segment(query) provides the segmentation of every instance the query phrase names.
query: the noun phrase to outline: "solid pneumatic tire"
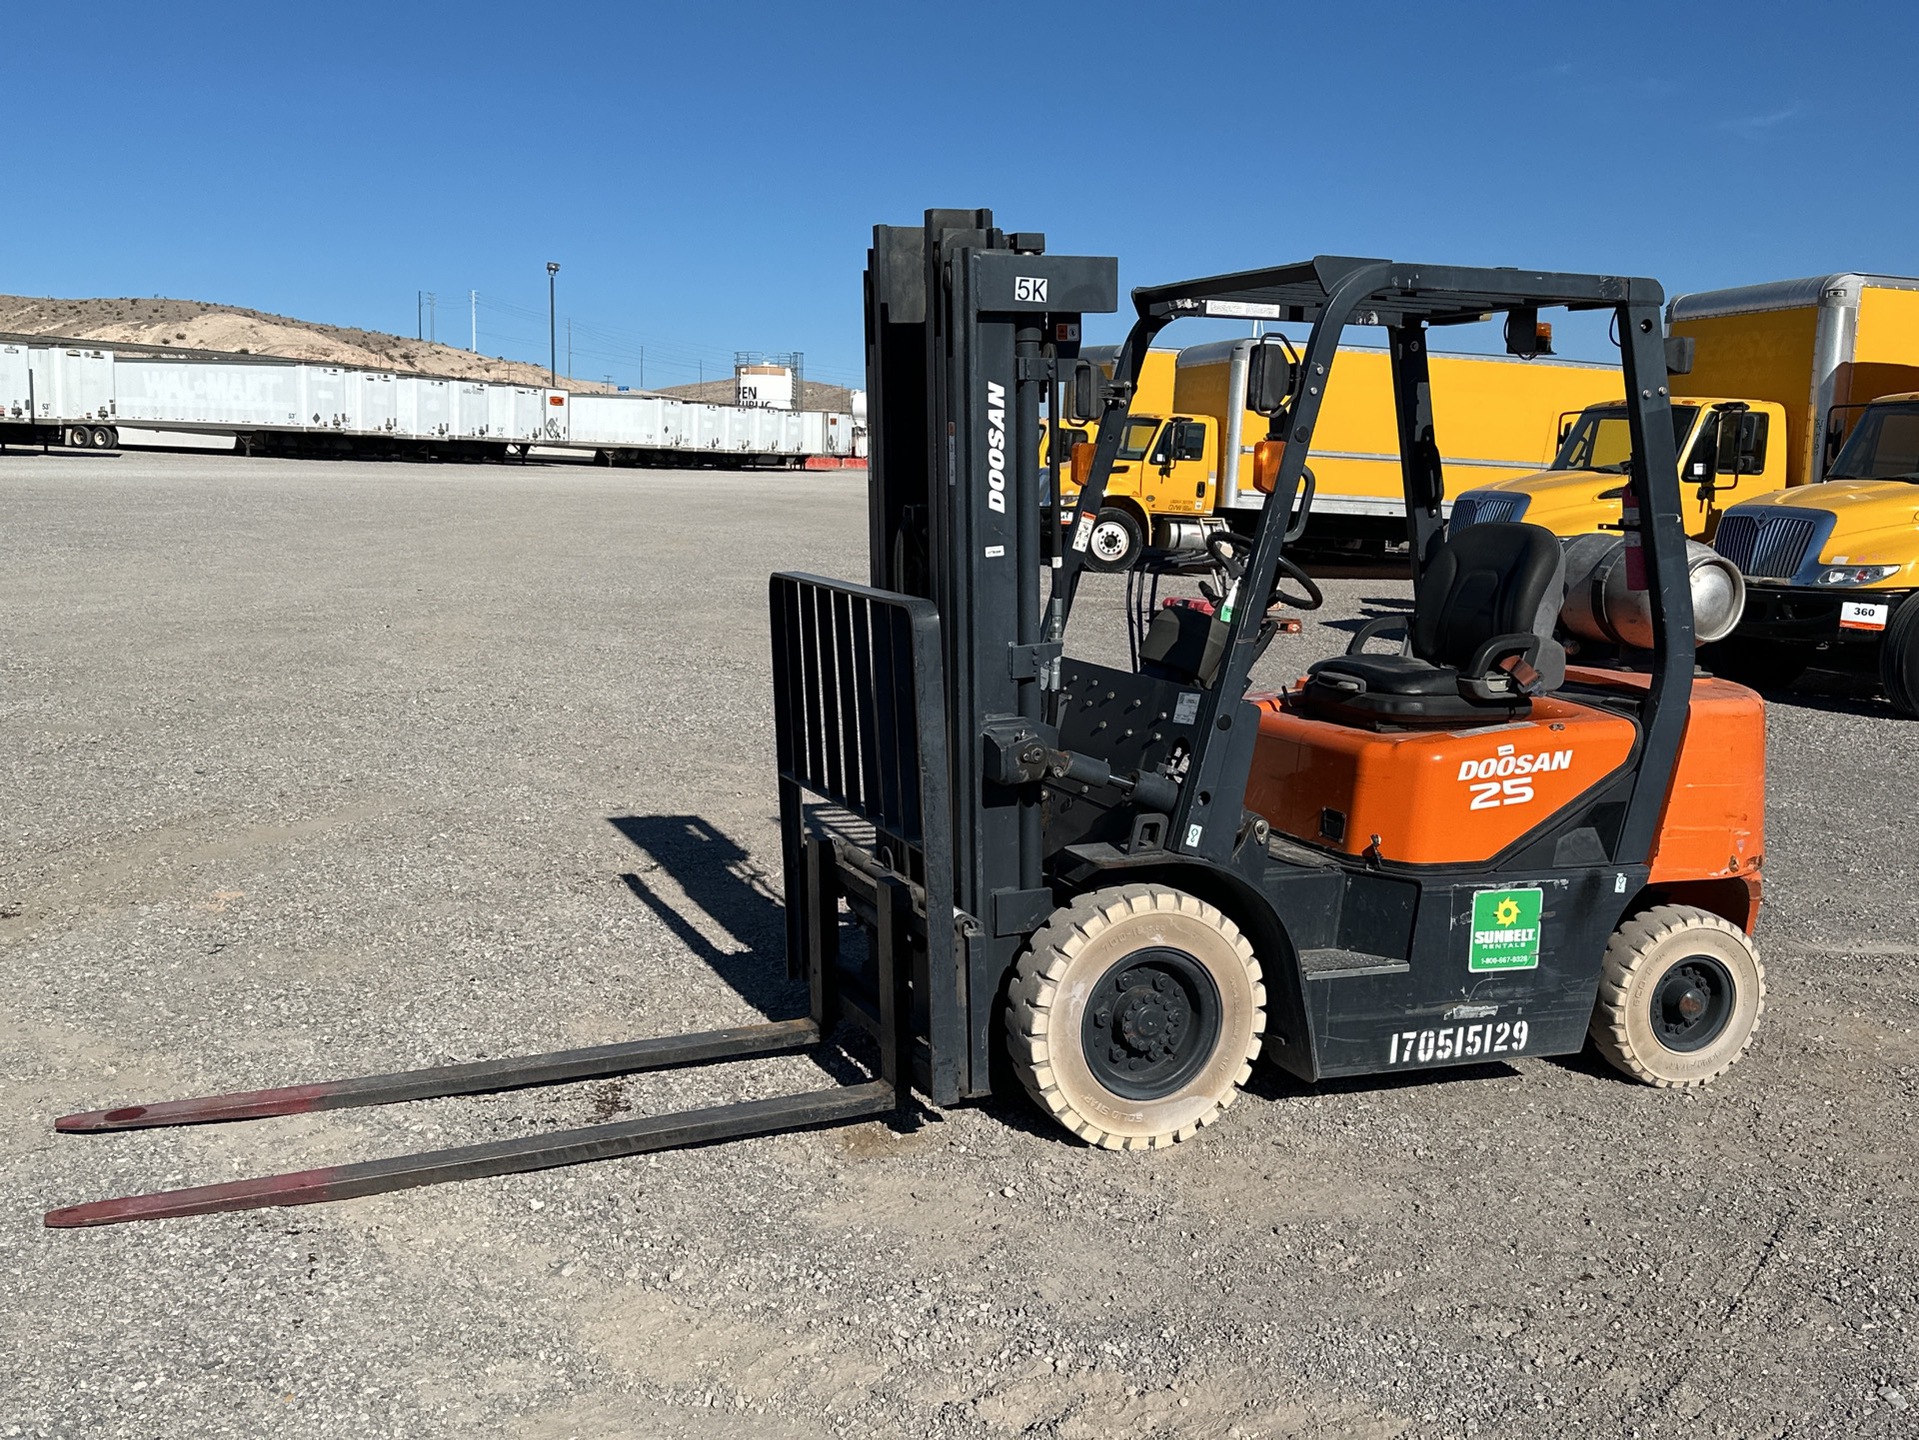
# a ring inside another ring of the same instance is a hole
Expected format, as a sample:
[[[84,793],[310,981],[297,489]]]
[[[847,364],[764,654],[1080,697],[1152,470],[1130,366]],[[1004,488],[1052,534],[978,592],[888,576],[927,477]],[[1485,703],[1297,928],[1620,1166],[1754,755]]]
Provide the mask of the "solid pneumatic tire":
[[[1104,573],[1122,572],[1131,569],[1137,562],[1144,548],[1144,533],[1138,521],[1127,511],[1114,507],[1100,509],[1095,519],[1087,549],[1087,568]]]
[[[1742,930],[1716,914],[1685,905],[1658,905],[1632,916],[1615,931],[1606,949],[1590,1035],[1604,1059],[1629,1077],[1662,1088],[1692,1088],[1704,1085],[1729,1069],[1747,1050],[1764,1009],[1764,970],[1753,942]]]
[[[1238,927],[1215,907],[1177,889],[1136,883],[1088,893],[1055,913],[1018,961],[1006,1016],[1009,1053],[1019,1079],[1041,1108],[1086,1142],[1108,1149],[1155,1149],[1189,1138],[1231,1104],[1259,1052],[1265,1028],[1265,994],[1259,962]],[[1149,1074],[1131,1097],[1111,1087],[1126,1082],[1100,1076],[1125,1063],[1142,1063]],[[1117,1031],[1128,1026],[1134,1040],[1163,1046],[1163,1058],[1124,1053]],[[1107,1053],[1089,1055],[1087,1045],[1112,1026]]]
[[[1880,659],[1881,680],[1889,701],[1895,711],[1905,718],[1919,718],[1919,593],[1907,597],[1893,614],[1883,638]]]

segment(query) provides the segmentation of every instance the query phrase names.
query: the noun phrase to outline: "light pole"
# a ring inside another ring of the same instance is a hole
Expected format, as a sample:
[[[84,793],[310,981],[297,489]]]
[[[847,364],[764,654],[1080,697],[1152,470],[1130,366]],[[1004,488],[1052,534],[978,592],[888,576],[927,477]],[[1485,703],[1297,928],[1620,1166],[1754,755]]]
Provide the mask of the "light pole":
[[[555,277],[560,268],[558,262],[547,262],[546,269],[549,276],[549,308],[550,384],[557,389],[557,355],[555,315]]]

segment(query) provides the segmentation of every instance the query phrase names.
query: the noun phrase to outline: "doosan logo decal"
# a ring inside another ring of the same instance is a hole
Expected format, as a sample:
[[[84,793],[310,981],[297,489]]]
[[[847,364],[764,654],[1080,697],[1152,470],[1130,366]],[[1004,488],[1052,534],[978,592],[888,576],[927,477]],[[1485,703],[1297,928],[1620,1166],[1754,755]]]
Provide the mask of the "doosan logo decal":
[[[987,418],[988,422],[987,445],[988,485],[987,502],[989,510],[1003,514],[1006,509],[1006,475],[1005,386],[989,380],[987,384]]]
[[[1571,769],[1574,753],[1569,749],[1520,755],[1513,744],[1501,745],[1494,756],[1461,761],[1456,779],[1469,785],[1472,797],[1470,808],[1477,810],[1528,803],[1536,797],[1531,776]]]

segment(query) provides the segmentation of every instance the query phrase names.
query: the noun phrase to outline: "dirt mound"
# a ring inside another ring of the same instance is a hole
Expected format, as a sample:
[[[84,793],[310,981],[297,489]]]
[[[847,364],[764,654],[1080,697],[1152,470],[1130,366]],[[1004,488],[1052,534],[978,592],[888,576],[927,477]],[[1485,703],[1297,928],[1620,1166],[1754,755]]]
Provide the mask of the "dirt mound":
[[[380,332],[304,321],[258,311],[191,300],[130,298],[69,299],[0,296],[0,332],[151,346],[156,348],[264,355],[317,362],[399,370],[433,376],[544,386],[549,379],[546,367],[477,354],[451,346]],[[580,392],[604,392],[612,388],[602,383],[561,377],[562,387]]]

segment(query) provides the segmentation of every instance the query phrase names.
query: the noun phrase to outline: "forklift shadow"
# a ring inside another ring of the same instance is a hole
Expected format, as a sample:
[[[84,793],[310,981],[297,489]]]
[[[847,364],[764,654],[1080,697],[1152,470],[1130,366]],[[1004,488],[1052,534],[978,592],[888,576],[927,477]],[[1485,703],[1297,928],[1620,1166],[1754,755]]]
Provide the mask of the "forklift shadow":
[[[609,816],[609,823],[642,853],[645,862],[619,879],[688,949],[705,962],[751,1006],[773,1019],[805,1013],[807,987],[787,978],[784,905],[775,880],[739,844],[698,816]]]
[[[700,817],[684,815],[650,816],[609,816],[609,822],[649,862],[619,879],[671,932],[749,1004],[772,1021],[807,1015],[811,1001],[808,983],[787,977],[785,904],[776,881],[741,845]],[[812,1057],[839,1084],[855,1084],[879,1073],[879,1045],[855,1025],[840,1025]],[[865,962],[866,935],[860,926],[841,921],[840,952],[857,968]],[[902,1110],[895,1127],[916,1128],[916,1118]]]

